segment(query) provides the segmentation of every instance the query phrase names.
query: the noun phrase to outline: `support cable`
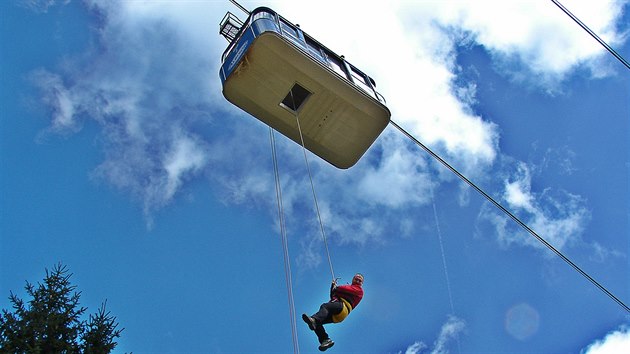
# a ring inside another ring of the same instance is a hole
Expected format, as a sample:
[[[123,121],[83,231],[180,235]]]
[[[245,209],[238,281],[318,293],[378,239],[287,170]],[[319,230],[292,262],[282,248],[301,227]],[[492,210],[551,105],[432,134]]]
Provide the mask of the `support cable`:
[[[271,148],[275,182],[275,187],[278,211],[279,225],[283,250],[284,266],[290,315],[294,354],[299,354],[299,346],[297,334],[296,314],[293,294],[292,289],[292,279],[289,254],[288,249],[288,244],[282,198],[281,184],[277,159],[275,139],[273,129],[269,126]]]
[[[428,153],[434,158],[474,189],[484,197],[496,207],[502,211],[514,221],[569,265],[618,304],[626,311],[630,313],[630,308],[622,301],[613,294],[567,257],[528,226],[479,187],[462,174],[429,148],[418,140],[404,129],[393,121],[389,122],[409,139]]]
[[[236,6],[242,11],[246,13],[248,15],[250,15],[250,11],[249,11],[244,7],[238,3],[238,2],[234,0],[230,0],[230,2],[231,2]]]
[[[550,0],[558,7],[563,11],[595,39],[604,47],[627,68],[630,69],[630,64],[619,54],[603,40],[593,31],[587,26],[578,18],[566,8],[557,0]]]

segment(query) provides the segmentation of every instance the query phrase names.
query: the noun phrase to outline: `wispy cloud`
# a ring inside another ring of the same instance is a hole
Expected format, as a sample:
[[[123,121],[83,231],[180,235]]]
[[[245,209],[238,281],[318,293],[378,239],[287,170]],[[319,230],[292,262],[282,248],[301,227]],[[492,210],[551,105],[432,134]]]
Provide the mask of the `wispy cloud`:
[[[165,21],[136,19],[132,21],[124,21],[124,11],[106,14],[107,19],[95,33],[100,43],[81,57],[69,59],[58,73],[41,70],[32,73],[31,78],[41,90],[43,102],[51,109],[51,132],[77,132],[84,124],[98,124],[102,130],[102,146],[105,152],[105,160],[96,168],[95,175],[124,191],[129,192],[142,202],[145,213],[149,216],[152,211],[165,205],[171,200],[184,181],[194,176],[208,166],[208,142],[198,134],[198,127],[211,123],[210,112],[216,112],[205,92],[210,92],[209,86],[200,72],[209,72],[213,67],[206,56],[185,46],[185,39],[178,37],[182,35]],[[102,12],[108,9],[98,8]]]
[[[380,158],[375,164],[365,164],[360,167],[361,171],[356,189],[359,198],[372,205],[380,204],[387,207],[400,208],[411,205],[419,205],[426,204],[429,199],[429,190],[431,178],[427,164],[423,157],[417,150],[413,151],[401,143],[399,139],[389,134],[384,134],[379,145],[382,150]]]
[[[426,344],[425,344],[421,342],[416,342],[410,346],[406,349],[404,353],[407,354],[418,354],[420,353],[427,348]],[[401,352],[399,352],[399,354],[403,353]]]
[[[51,122],[50,131],[56,133],[62,133],[73,132],[80,129],[76,120],[76,100],[72,91],[67,88],[63,82],[63,78],[60,75],[40,69],[30,73],[29,78],[33,83],[41,88],[41,99],[51,110]]]
[[[598,242],[594,242],[591,246],[593,251],[590,256],[590,260],[592,261],[601,263],[608,262],[615,258],[627,258],[627,254],[623,252],[616,250],[607,248],[603,246]]]
[[[52,7],[58,4],[67,4],[72,0],[18,0],[16,3],[23,7],[39,13],[46,13],[50,7]]]
[[[465,330],[466,326],[465,321],[455,316],[449,316],[446,323],[443,324],[440,330],[438,337],[431,348],[422,341],[417,341],[411,345],[405,350],[404,354],[418,354],[422,353],[441,354],[445,354],[450,352],[449,348],[453,342],[457,340],[461,333]],[[403,354],[402,350],[399,354]]]
[[[532,190],[532,177],[530,167],[522,162],[517,164],[516,170],[504,180],[504,191],[501,202],[526,224],[556,248],[561,250],[566,246],[578,241],[586,223],[590,217],[590,213],[586,207],[586,201],[581,197],[562,191],[555,191],[548,189],[536,192]],[[545,246],[514,223],[505,215],[487,203],[481,210],[479,216],[479,221],[491,224],[499,242],[504,246],[515,245],[524,245],[544,249]]]
[[[465,329],[465,322],[461,319],[454,316],[449,316],[448,320],[442,327],[439,334],[438,338],[435,342],[433,347],[432,354],[444,353],[448,353],[447,345],[457,338],[461,332]]]

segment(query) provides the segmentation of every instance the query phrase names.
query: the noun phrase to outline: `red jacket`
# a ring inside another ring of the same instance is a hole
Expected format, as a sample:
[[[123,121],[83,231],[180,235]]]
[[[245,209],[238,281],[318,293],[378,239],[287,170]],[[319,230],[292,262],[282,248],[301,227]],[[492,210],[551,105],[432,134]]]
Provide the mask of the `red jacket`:
[[[364,293],[362,287],[358,285],[343,285],[335,287],[334,284],[331,287],[331,301],[339,301],[341,297],[350,303],[353,309],[358,305],[362,298]]]

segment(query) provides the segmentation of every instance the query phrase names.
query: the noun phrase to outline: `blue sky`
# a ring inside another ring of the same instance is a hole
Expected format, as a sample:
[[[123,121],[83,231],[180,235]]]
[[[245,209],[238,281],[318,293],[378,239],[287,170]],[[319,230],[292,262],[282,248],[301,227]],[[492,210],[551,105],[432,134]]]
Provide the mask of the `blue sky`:
[[[6,309],[10,290],[23,297],[25,281],[41,281],[45,270],[62,261],[74,274],[72,279],[82,292],[82,304],[94,312],[103,300],[125,329],[116,352],[153,353],[288,353],[293,351],[287,292],[277,217],[268,128],[223,99],[217,70],[227,42],[218,35],[218,24],[227,10],[244,17],[227,1],[21,1],[1,2],[0,207],[0,305]],[[244,7],[270,6],[374,78],[396,121],[494,197],[625,303],[630,303],[629,230],[630,72],[550,1],[497,2],[381,1],[342,2],[242,1]],[[365,299],[343,324],[328,326],[337,353],[535,353],[591,352],[630,341],[630,318],[627,312],[390,126],[355,167],[341,171],[310,155],[311,166],[336,276],[348,283],[355,271],[365,274]],[[300,147],[287,139],[277,138],[296,313],[313,313],[327,297],[330,275]],[[562,3],[627,59],[630,55],[629,1],[566,1]],[[297,321],[300,353],[318,353],[315,335]]]

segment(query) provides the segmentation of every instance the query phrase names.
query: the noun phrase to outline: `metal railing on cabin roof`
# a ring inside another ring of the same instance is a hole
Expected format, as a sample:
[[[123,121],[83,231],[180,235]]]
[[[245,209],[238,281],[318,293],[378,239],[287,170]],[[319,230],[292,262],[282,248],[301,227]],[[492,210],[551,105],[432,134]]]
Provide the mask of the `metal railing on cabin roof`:
[[[231,43],[236,37],[239,31],[243,26],[243,22],[234,14],[228,11],[222,20],[220,24],[220,34],[225,38]]]

